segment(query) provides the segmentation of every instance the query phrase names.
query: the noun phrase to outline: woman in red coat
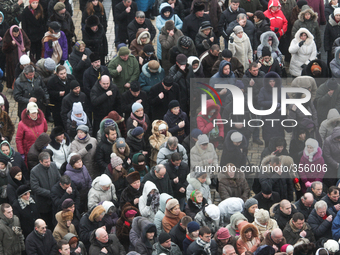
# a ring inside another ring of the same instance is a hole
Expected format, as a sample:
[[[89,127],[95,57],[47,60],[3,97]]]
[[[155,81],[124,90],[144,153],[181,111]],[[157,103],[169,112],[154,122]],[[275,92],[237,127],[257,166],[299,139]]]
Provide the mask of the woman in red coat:
[[[27,155],[30,148],[41,134],[47,131],[48,127],[45,117],[42,111],[38,108],[37,104],[33,102],[29,102],[26,109],[23,110],[21,114],[21,120],[18,125],[16,136],[16,144],[18,152],[21,154],[22,158],[26,160]]]
[[[288,22],[286,18],[281,10],[281,5],[279,0],[270,0],[268,4],[268,8],[264,13],[264,14],[270,21],[270,29],[274,32],[275,32],[279,40],[280,40],[283,35],[287,32]]]

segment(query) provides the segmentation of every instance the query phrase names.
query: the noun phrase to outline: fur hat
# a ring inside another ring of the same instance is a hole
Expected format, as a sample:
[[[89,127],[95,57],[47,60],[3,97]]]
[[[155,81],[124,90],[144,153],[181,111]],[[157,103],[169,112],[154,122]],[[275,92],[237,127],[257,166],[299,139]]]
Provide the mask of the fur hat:
[[[27,192],[31,192],[31,190],[29,186],[27,185],[20,185],[17,189],[16,193],[18,197],[20,197],[27,193]]]
[[[92,211],[89,217],[89,219],[91,222],[95,222],[95,219],[99,217],[102,213],[105,213],[105,210],[103,206],[101,205],[99,205],[95,207]]]
[[[262,57],[269,56],[271,57],[271,52],[269,48],[270,47],[264,46],[262,50]]]
[[[254,218],[261,224],[264,224],[269,221],[270,217],[269,216],[269,212],[267,210],[261,209],[256,209],[254,214]]]
[[[334,253],[339,251],[339,243],[337,241],[330,239],[328,241],[324,243],[324,248],[328,250],[329,252],[333,252]]]
[[[110,163],[111,161],[111,166],[114,168],[118,166],[118,165],[122,165],[123,164],[123,160],[114,153],[111,153],[111,159]]]
[[[194,6],[193,7],[193,13],[200,12],[198,11],[203,11],[205,9],[205,5],[202,3],[195,2]]]
[[[92,27],[98,26],[100,24],[100,20],[99,19],[96,15],[92,15],[88,17],[85,22],[87,27],[91,28]]]
[[[61,216],[63,221],[72,221],[73,217],[73,212],[68,210],[66,211],[62,211]]]
[[[139,180],[140,180],[140,175],[138,171],[135,171],[131,173],[126,176],[126,181],[130,184],[131,184],[136,181]]]
[[[258,204],[258,201],[254,198],[251,198],[247,199],[244,205],[244,208],[248,210],[250,207],[256,204]]]
[[[170,199],[170,200],[166,202],[166,210],[167,208],[170,212],[176,205],[179,205],[179,201],[177,199],[174,198]]]
[[[100,55],[98,54],[96,54],[92,52],[90,55],[90,60],[92,64],[94,62],[100,60]]]
[[[73,168],[73,166],[77,161],[81,160],[81,156],[78,154],[76,154],[72,156],[69,161],[69,163]]]
[[[178,101],[177,100],[174,100],[170,101],[168,105],[168,109],[170,110],[176,107],[180,107],[180,105]]]
[[[315,149],[316,147],[316,150],[319,146],[319,145],[318,141],[312,138],[308,138],[305,143],[305,146],[309,146],[308,145],[314,148]]]
[[[340,10],[337,8],[335,8],[334,13],[333,11],[334,16],[338,14],[340,14]]]
[[[65,4],[61,2],[57,2],[54,6],[54,8],[53,8],[55,12],[58,12],[66,8]]]
[[[148,62],[148,70],[153,73],[157,73],[160,66],[159,62],[155,60],[152,60]]]
[[[99,181],[99,185],[102,186],[108,186],[108,185],[112,184],[112,182],[109,176],[105,174],[103,174],[98,178],[100,178]]]
[[[56,126],[56,127],[52,129],[50,137],[53,137],[54,138],[61,135],[65,133],[65,131],[63,127],[61,126]]]
[[[166,30],[173,30],[175,26],[174,23],[174,21],[173,20],[169,20],[167,21],[166,21],[164,26]]]

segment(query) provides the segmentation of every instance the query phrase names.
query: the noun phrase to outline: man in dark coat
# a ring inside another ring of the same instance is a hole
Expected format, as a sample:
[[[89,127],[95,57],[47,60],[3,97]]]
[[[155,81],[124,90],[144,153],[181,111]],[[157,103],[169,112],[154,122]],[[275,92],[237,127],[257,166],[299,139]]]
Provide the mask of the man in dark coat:
[[[183,22],[182,31],[184,35],[189,36],[194,42],[195,40],[196,34],[198,33],[199,29],[201,26],[202,22],[206,21],[210,21],[210,19],[209,15],[204,13],[205,5],[202,3],[195,3],[193,7],[193,10],[191,14],[186,17],[185,18]]]
[[[329,209],[333,210],[333,211],[336,215],[337,213],[340,209],[340,204],[339,191],[338,187],[334,186],[330,186],[332,187],[329,187],[327,195],[322,198],[322,200],[326,202]]]
[[[287,223],[297,211],[295,208],[288,200],[284,199],[275,207],[274,206],[273,212],[275,213],[274,218],[277,221],[278,225],[282,231],[284,229]]]
[[[217,252],[218,248],[217,244],[214,239],[211,239],[211,235],[212,235],[210,228],[206,226],[203,226],[199,231],[199,238],[195,241],[194,241],[188,246],[186,254],[189,255],[197,254],[195,253],[201,251],[203,252],[205,249],[204,245],[210,244],[210,254],[218,254]]]
[[[169,234],[171,237],[171,241],[177,245],[181,249],[179,250],[183,251],[183,242],[186,237],[186,230],[188,223],[192,221],[191,217],[189,216],[184,216],[178,223],[178,224],[171,229],[169,233]]]
[[[235,130],[230,130],[227,134],[223,144],[223,152],[220,163],[221,166],[225,166],[226,164],[230,163],[234,164],[237,168],[239,168],[247,163],[248,143],[246,137],[239,132]]]
[[[125,113],[125,116],[126,120],[130,117],[132,110],[132,105],[136,102],[141,103],[143,106],[144,111],[148,116],[149,114],[149,103],[147,99],[147,93],[144,91],[140,89],[140,85],[138,81],[134,81],[132,82],[131,82],[129,90],[124,92],[122,95],[122,105],[121,105],[123,113]]]
[[[252,47],[254,47],[255,43],[254,44],[255,27],[252,21],[251,21],[247,19],[247,15],[244,13],[240,13],[237,15],[237,19],[233,21],[230,23],[225,31],[226,35],[230,36],[233,32],[234,27],[240,25],[243,29],[244,33],[246,33],[249,38]],[[258,50],[256,49],[252,48],[254,49],[252,50]]]
[[[60,126],[64,127],[64,125],[61,116],[61,107],[63,98],[70,92],[70,85],[71,81],[75,80],[74,76],[70,74],[67,74],[66,69],[63,65],[61,65],[57,67],[56,74],[52,76],[49,80],[47,84],[47,89],[50,96],[50,101],[53,106],[51,109],[53,115],[54,123],[55,126]]]
[[[277,250],[281,250],[281,247],[286,244],[286,240],[284,236],[283,235],[282,230],[278,228],[276,228],[269,232],[267,233],[262,242],[261,245],[265,245],[274,246],[274,245],[279,249]]]
[[[223,51],[219,53],[219,55],[218,59],[214,64],[211,72],[213,75],[217,73],[219,70],[220,64],[222,60],[225,60],[230,63],[231,67],[231,71],[234,72],[235,76],[238,78],[242,78],[244,75],[244,68],[243,66],[237,58],[232,56],[232,52],[230,50],[226,49],[223,50]]]
[[[148,97],[148,101],[150,105],[151,109],[151,117],[149,118],[156,119],[163,119],[163,118],[166,113],[167,112],[170,101],[175,100],[180,101],[179,98],[179,88],[177,84],[174,81],[173,77],[169,76],[166,76],[161,83],[159,83],[153,86],[150,90]]]
[[[239,0],[231,0],[231,2],[228,8],[226,8],[226,10],[222,12],[218,25],[218,28],[219,34],[223,36],[225,43],[225,49],[229,48],[227,43],[226,45],[226,41],[228,44],[229,38],[229,34],[226,33],[228,26],[231,22],[235,21],[239,13],[246,13],[244,9],[239,7]]]
[[[70,93],[65,96],[62,101],[61,108],[61,116],[63,123],[66,128],[67,124],[67,114],[72,110],[73,106],[74,103],[81,102],[83,108],[86,113],[88,118],[92,118],[92,113],[90,113],[89,101],[85,93],[81,91],[81,88],[79,83],[75,80],[74,80],[70,82]]]
[[[115,31],[115,35],[118,36],[115,40],[115,44],[117,45],[121,43],[127,43],[129,38],[128,35],[128,25],[135,19],[135,15],[138,9],[137,7],[137,3],[135,1],[129,0],[123,0],[115,6],[114,11]],[[119,33],[119,35],[117,30],[116,32],[116,27],[118,27]]]
[[[43,219],[48,223],[50,228],[53,229],[53,225],[52,220],[53,220],[52,207],[51,190],[54,185],[59,181],[60,175],[59,171],[55,163],[51,161],[51,155],[47,152],[41,152],[39,155],[39,164],[34,167],[31,171],[30,176],[30,183],[32,191],[35,195],[37,207],[40,214]]]
[[[150,41],[151,41],[155,38],[156,32],[156,30],[151,21],[147,18],[145,18],[145,13],[142,11],[137,11],[136,14],[135,19],[128,24],[127,28],[129,44],[135,39],[136,39],[136,35],[139,28],[143,28],[147,29],[151,36]]]
[[[286,239],[287,243],[294,245],[301,238],[307,238],[310,242],[315,243],[315,240],[313,232],[310,226],[306,221],[305,223],[305,219],[302,213],[298,212],[293,215],[293,216],[291,220],[287,223],[283,231],[283,234]]]
[[[309,216],[309,215],[313,209],[316,202],[316,201],[313,196],[312,193],[308,192],[306,192],[295,204],[297,211],[303,214],[306,220]]]
[[[89,250],[89,254],[97,254],[104,253],[120,255],[125,255],[125,250],[123,246],[119,241],[115,234],[107,234],[106,230],[102,228],[98,228],[97,230],[92,232],[90,239],[91,245]]]
[[[213,45],[212,45],[210,49],[202,54],[200,57],[201,65],[202,65],[205,78],[209,78],[212,77],[213,73],[212,72],[212,68],[217,60],[219,55],[220,49],[219,45],[215,44]]]
[[[27,157],[27,161],[28,169],[30,172],[32,168],[39,164],[39,160],[38,157],[39,155],[43,150],[51,141],[51,140],[48,134],[46,133],[42,133],[36,140],[34,144],[31,147],[29,151]]]
[[[121,96],[118,90],[117,86],[112,83],[110,77],[107,75],[103,75],[100,80],[95,83],[91,91],[90,97],[93,108],[93,114],[94,118],[93,127],[93,134],[97,134],[100,126],[100,123],[104,117],[108,115],[113,109],[120,114],[122,113],[121,108]]]
[[[154,166],[150,171],[150,172],[145,175],[142,181],[142,183],[146,184],[146,181],[150,181],[154,183],[158,189],[160,194],[165,193],[166,193],[172,196],[173,194],[173,190],[172,188],[170,179],[165,167],[161,164]]]
[[[44,255],[48,254],[53,255],[57,255],[58,253],[57,243],[52,234],[51,230],[47,229],[47,226],[44,220],[38,218],[35,222],[34,230],[30,233],[26,239],[25,244],[26,250],[26,254],[31,254]]]
[[[311,186],[307,188],[307,192],[311,192],[316,202],[322,199],[326,194],[323,190],[323,183],[319,181],[314,181]]]
[[[280,202],[280,194],[274,191],[272,191],[272,187],[268,186],[265,186],[261,187],[261,192],[260,192],[253,197],[258,201],[258,207],[266,210],[269,211],[272,205],[276,203]]]

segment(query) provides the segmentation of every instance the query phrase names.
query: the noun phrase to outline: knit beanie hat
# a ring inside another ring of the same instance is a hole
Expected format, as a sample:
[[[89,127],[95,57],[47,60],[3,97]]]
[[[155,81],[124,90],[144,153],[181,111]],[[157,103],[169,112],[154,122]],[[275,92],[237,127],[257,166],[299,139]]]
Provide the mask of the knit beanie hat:
[[[198,136],[198,141],[196,142],[200,145],[204,144],[208,144],[209,143],[209,139],[207,135],[206,134],[202,134]]]
[[[14,178],[19,172],[23,172],[22,171],[18,166],[14,166],[10,168],[10,172],[9,172],[11,177]]]
[[[97,218],[103,213],[105,213],[105,210],[103,206],[101,205],[99,205],[95,207],[92,211],[89,217],[89,220],[92,222],[94,222],[96,218]]]
[[[192,138],[196,138],[197,139],[200,134],[201,136],[202,132],[200,129],[196,128],[191,131],[191,136]]]
[[[169,102],[168,109],[170,110],[176,107],[180,107],[180,105],[178,101],[177,100],[173,100]]]
[[[79,125],[76,130],[76,131],[80,130],[87,134],[89,133],[89,127],[85,125]]]
[[[159,244],[162,244],[168,240],[172,238],[171,237],[168,233],[164,232],[162,232],[159,236],[158,238]]]
[[[188,232],[191,233],[200,229],[200,225],[196,222],[194,221],[192,221],[188,223],[187,228]]]
[[[281,247],[281,252],[285,252],[288,253],[294,250],[294,247],[293,246],[289,244],[286,244]]]
[[[111,164],[113,168],[118,167],[116,166],[121,165],[123,164],[123,160],[114,153],[111,153]]]
[[[221,57],[227,58],[231,58],[232,56],[232,52],[230,50],[226,49],[224,49],[221,54],[223,56]]]
[[[115,123],[112,119],[108,118],[106,120],[105,118],[104,127],[105,128],[106,128],[110,126],[111,126],[115,127]]]
[[[57,13],[58,12],[66,8],[64,3],[60,2],[59,2],[54,5],[54,9]]]
[[[69,211],[62,211],[61,216],[63,221],[72,221],[73,217],[73,212],[68,210]]]
[[[214,204],[211,204],[206,207],[205,206],[205,211],[212,220],[219,220],[220,216],[220,211],[219,207]]]
[[[164,86],[169,87],[173,86],[174,81],[172,76],[168,75],[169,76],[165,76],[162,82],[163,82]]]
[[[73,102],[73,106],[72,110],[73,114],[83,114],[83,110],[82,103],[80,102],[75,102],[74,104]]]
[[[333,11],[334,16],[338,14],[340,14],[340,12],[339,8],[335,8],[334,13]]]
[[[75,202],[70,198],[66,199],[62,202],[61,208],[64,210],[68,208],[69,208],[75,204]]]
[[[186,36],[182,36],[179,40],[179,45],[183,47],[190,47],[192,43],[192,41],[190,37]]]
[[[132,109],[133,114],[134,113],[138,110],[142,108],[143,109],[144,109],[142,104],[141,104],[137,102],[135,102],[134,104],[133,102]]]
[[[136,181],[139,180],[140,180],[140,175],[138,171],[135,171],[131,173],[126,176],[126,181],[130,184],[131,184]]]
[[[333,252],[334,253],[339,251],[339,243],[337,241],[330,239],[328,241],[324,243],[324,248],[328,250],[329,252]]]
[[[77,41],[74,46],[74,47],[78,52],[80,50],[80,46],[82,45],[86,46],[84,42],[82,41]]]
[[[70,83],[70,89],[72,90],[81,85],[79,83],[77,80],[72,80]]]
[[[29,4],[31,4],[35,1],[39,2],[39,0],[29,0]]]
[[[226,239],[231,237],[231,236],[228,229],[223,227],[219,229],[216,233],[217,239],[222,240]]]
[[[174,21],[173,20],[169,20],[165,22],[165,26],[164,24],[166,30],[173,30],[175,26],[174,25]]]
[[[236,35],[241,32],[243,32],[243,30],[242,26],[238,25],[234,27],[233,31],[235,34]]]
[[[170,212],[176,205],[179,205],[179,201],[177,199],[173,198],[171,199],[168,201],[167,200],[166,206],[166,210],[167,208]]]
[[[245,209],[247,209],[247,210],[252,206],[259,203],[258,202],[255,198],[250,198],[247,200],[246,201],[244,205]]]
[[[69,163],[73,168],[73,166],[77,161],[81,160],[81,156],[78,154],[73,155],[70,159]]]
[[[316,73],[321,73],[322,71],[322,69],[320,65],[316,62],[314,62],[311,67],[311,70],[312,74],[316,75],[314,74]]]
[[[269,47],[265,46],[264,46],[262,50],[262,57],[269,56],[271,56],[271,53]]]
[[[122,47],[121,47],[118,52],[118,56],[125,56],[130,54],[130,49],[129,51],[128,47],[124,47],[126,46]]]
[[[239,132],[234,132],[230,137],[231,141],[237,143],[242,141],[243,137],[243,135]]]
[[[254,217],[260,224],[264,224],[269,221],[270,217],[269,216],[269,212],[267,210],[261,209],[256,209],[255,212]]]
[[[338,86],[338,85],[337,81],[333,78],[331,79],[329,79],[327,83],[327,86],[329,90],[335,90]]]
[[[126,144],[125,139],[120,137],[120,139],[119,137],[116,141],[116,146],[118,149],[121,148],[125,148],[126,146]]]
[[[19,61],[21,65],[25,65],[30,64],[31,61],[30,60],[29,56],[25,54],[21,56]]]
[[[109,176],[105,174],[103,174],[98,178],[100,178],[99,181],[99,185],[102,186],[108,186],[108,185],[112,184],[112,182]]]
[[[153,46],[154,45],[148,44],[146,44],[143,48],[143,52],[148,55],[152,55],[153,54],[155,50]]]
[[[131,133],[132,136],[136,137],[144,133],[144,131],[142,127],[138,126],[132,130]]]

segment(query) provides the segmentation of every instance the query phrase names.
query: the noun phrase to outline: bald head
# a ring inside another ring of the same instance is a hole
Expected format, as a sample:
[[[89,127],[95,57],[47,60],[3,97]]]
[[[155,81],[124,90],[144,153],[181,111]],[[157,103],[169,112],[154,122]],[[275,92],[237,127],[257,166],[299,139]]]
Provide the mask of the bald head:
[[[108,89],[110,85],[110,77],[107,75],[103,75],[100,80],[99,82],[101,86],[104,90],[108,90]]]
[[[281,201],[280,204],[280,209],[284,214],[289,215],[291,214],[291,203],[287,200],[285,199]]]
[[[312,193],[308,192],[306,192],[302,197],[301,201],[302,201],[303,204],[307,207],[311,207],[314,201],[314,198]]]
[[[105,230],[102,228],[98,228],[95,233],[96,237],[99,238],[104,235],[107,234],[106,230]]]
[[[225,245],[223,248],[223,255],[236,255],[236,253],[234,247],[231,245]]]
[[[272,238],[282,238],[283,234],[281,229],[280,228],[276,228],[272,230],[271,235]]]
[[[35,227],[38,227],[42,225],[43,224],[45,224],[45,221],[41,219],[37,219],[35,222]]]

